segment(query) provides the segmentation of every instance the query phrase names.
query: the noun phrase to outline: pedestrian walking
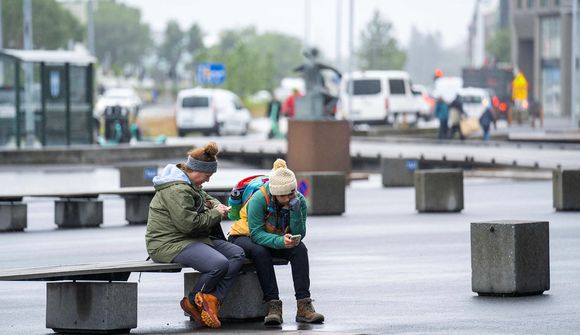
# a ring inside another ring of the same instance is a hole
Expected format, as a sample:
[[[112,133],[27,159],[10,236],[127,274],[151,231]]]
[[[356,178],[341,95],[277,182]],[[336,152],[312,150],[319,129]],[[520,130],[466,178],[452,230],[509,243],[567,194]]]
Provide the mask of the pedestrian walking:
[[[267,116],[269,119],[271,124],[271,128],[268,134],[268,138],[277,138],[281,137],[279,126],[279,120],[282,106],[281,103],[273,93],[272,98],[269,102],[267,106]]]
[[[483,132],[483,140],[487,142],[490,138],[490,127],[493,122],[495,128],[496,126],[496,122],[491,106],[487,106],[483,113],[482,114],[479,119],[479,122]]]
[[[456,133],[458,133],[461,140],[466,139],[461,129],[460,124],[462,120],[466,114],[463,109],[463,105],[460,96],[458,94],[449,106],[449,124],[451,125],[449,139],[453,139]]]
[[[449,115],[448,106],[442,97],[438,95],[435,108],[435,115],[439,121],[439,125],[438,138],[441,140],[448,138],[448,121]]]
[[[280,257],[290,261],[297,305],[296,322],[319,323],[324,322],[324,316],[316,312],[312,304],[310,292],[310,284],[308,251],[303,241],[306,234],[307,205],[304,197],[297,189],[297,183],[295,175],[286,165],[285,160],[279,159],[274,162],[273,169],[270,173],[268,182],[252,195],[240,212],[240,218],[231,227],[229,240],[244,249],[247,257],[253,260],[263,294],[263,298],[268,307],[267,315],[264,320],[264,325],[280,325],[283,321],[282,303],[280,297],[272,260],[273,257]]]
[[[167,165],[160,174],[153,179],[156,192],[150,204],[149,209],[146,236],[146,247],[151,258],[156,262],[164,263],[175,262],[191,267],[201,273],[199,280],[189,295],[181,300],[180,304],[184,312],[206,327],[217,328],[222,327],[218,315],[218,311],[243,263],[245,256],[242,248],[226,241],[219,222],[228,212],[228,208],[202,190],[202,184],[208,181],[217,169],[217,155],[219,150],[216,143],[210,142],[206,146],[194,149],[188,153],[187,162],[175,165]]]

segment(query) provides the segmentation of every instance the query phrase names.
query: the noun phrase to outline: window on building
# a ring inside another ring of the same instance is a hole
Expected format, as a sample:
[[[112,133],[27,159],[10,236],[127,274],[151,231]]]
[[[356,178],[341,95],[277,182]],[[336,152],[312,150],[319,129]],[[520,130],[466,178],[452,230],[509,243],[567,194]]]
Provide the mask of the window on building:
[[[517,0],[517,8],[520,9],[522,8],[522,1],[524,0]]]
[[[556,6],[560,6],[560,0],[554,0],[554,5]]]
[[[540,22],[541,46],[541,57],[544,59],[559,59],[561,56],[561,37],[560,17],[556,16],[551,16],[549,17],[543,17]]]
[[[527,0],[527,8],[534,8],[534,0]]]
[[[540,7],[545,7],[547,6],[547,2],[549,1],[546,0],[540,0]]]

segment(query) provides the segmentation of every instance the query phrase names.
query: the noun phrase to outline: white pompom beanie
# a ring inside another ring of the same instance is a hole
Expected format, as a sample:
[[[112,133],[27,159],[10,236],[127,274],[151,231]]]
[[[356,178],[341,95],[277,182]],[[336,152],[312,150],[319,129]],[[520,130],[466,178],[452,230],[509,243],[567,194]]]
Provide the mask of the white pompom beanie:
[[[277,159],[273,164],[273,168],[269,176],[270,187],[270,191],[272,195],[285,195],[293,193],[297,188],[297,181],[294,173],[289,169],[288,169],[285,161],[281,159]]]

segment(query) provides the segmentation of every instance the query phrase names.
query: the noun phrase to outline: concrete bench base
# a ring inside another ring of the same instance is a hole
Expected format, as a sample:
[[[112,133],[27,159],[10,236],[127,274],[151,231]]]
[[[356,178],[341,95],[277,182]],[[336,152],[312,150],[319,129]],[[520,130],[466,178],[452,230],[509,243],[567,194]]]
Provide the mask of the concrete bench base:
[[[345,196],[346,178],[344,173],[340,172],[302,172],[297,174],[298,189],[305,197],[309,215],[342,215],[345,211]]]
[[[103,201],[90,198],[69,198],[55,201],[55,224],[60,228],[70,228],[93,227],[97,227],[103,223]]]
[[[134,195],[123,195],[125,202],[125,217],[129,224],[146,224],[148,219],[149,205],[155,194],[136,194]]]
[[[558,211],[580,211],[580,188],[580,170],[553,170],[553,207]]]
[[[420,212],[459,212],[464,209],[463,175],[462,170],[450,169],[439,169],[435,170],[419,170],[414,173],[415,197],[416,210]]]
[[[263,319],[267,312],[267,306],[262,302],[263,296],[256,272],[243,272],[238,275],[219,311],[218,315],[221,321],[225,321],[230,320],[234,321]],[[187,296],[199,279],[200,273],[184,273],[184,296]]]
[[[471,255],[472,277],[472,291],[482,296],[521,296],[541,294],[550,288],[549,251],[549,222],[505,220],[507,221],[495,221],[471,223]]]
[[[405,187],[414,186],[414,173],[419,167],[419,163],[417,160],[411,159],[381,158],[381,165],[382,183],[383,187]]]
[[[27,204],[20,202],[0,202],[0,232],[15,231],[22,231],[27,228]]]
[[[56,283],[47,283],[46,324],[46,328],[52,328],[55,332],[74,333],[126,333],[137,326],[137,283],[113,282],[58,282]]]

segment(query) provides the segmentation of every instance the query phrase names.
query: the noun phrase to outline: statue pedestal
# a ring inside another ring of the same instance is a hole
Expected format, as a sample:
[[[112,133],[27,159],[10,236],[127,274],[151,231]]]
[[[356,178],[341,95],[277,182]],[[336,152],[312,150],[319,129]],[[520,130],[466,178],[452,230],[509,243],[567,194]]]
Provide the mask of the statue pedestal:
[[[332,171],[343,172],[347,177],[350,173],[351,169],[350,146],[350,127],[348,122],[343,120],[328,120],[312,121],[289,119],[287,140],[288,146],[287,155],[288,167],[295,172],[309,172]]]

